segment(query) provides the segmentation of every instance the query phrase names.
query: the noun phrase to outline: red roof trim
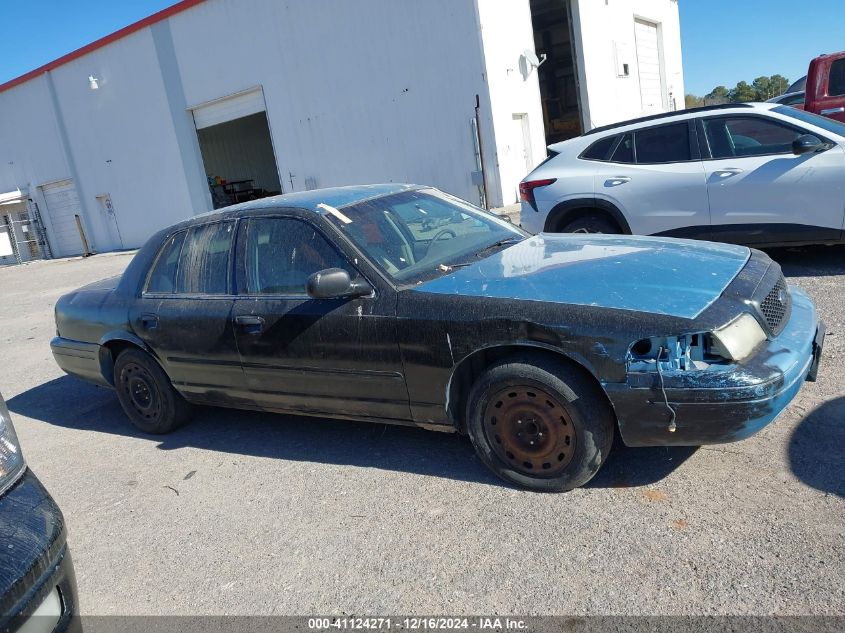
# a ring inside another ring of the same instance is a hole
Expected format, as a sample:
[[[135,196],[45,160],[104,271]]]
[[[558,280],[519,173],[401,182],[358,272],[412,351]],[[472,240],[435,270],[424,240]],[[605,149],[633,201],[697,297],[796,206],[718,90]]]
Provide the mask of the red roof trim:
[[[50,71],[131,34],[188,9],[206,0],[181,0],[181,1],[154,14],[138,21],[52,61],[25,74],[4,83],[0,85],[0,93],[39,76],[44,73]]]

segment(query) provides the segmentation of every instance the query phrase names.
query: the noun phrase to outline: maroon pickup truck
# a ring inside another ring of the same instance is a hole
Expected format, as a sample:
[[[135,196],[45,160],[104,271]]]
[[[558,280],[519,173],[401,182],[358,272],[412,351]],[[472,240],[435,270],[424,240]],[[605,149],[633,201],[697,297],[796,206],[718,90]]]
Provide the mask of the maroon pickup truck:
[[[806,83],[804,107],[806,111],[832,118],[839,121],[845,122],[845,51],[820,56],[810,61]]]
[[[810,62],[808,74],[790,85],[785,93],[767,101],[801,109],[840,121],[845,122],[845,51],[836,53],[821,55]]]

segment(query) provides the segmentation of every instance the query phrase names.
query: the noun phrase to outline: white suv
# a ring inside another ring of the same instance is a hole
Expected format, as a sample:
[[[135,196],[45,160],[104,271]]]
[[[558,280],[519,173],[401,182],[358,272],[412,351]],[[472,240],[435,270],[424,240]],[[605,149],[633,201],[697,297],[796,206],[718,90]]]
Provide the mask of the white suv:
[[[845,217],[845,124],[786,106],[754,103],[713,106],[647,117],[595,129],[580,137],[549,146],[551,156],[527,176],[520,185],[522,227],[532,232],[586,232],[664,235],[768,246],[842,242]]]

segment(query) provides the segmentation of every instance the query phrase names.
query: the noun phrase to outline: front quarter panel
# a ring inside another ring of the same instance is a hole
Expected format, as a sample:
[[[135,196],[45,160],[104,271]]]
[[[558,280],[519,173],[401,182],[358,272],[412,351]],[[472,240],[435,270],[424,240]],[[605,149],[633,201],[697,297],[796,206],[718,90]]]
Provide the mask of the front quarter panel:
[[[676,331],[689,327],[689,320],[663,315],[645,315],[630,311],[488,297],[450,295],[413,290],[399,292],[398,307],[398,333],[413,417],[417,423],[459,425],[462,412],[454,419],[447,413],[449,384],[455,369],[476,352],[504,347],[543,350],[557,354],[582,366],[600,382],[623,382],[626,376],[625,358],[630,343],[655,331]]]

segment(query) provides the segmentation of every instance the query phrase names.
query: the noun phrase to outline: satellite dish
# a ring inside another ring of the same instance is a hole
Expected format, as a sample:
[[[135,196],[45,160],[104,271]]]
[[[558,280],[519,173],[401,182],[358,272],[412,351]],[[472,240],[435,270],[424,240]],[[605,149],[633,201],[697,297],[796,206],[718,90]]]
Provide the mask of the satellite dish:
[[[538,67],[547,60],[546,54],[543,54],[538,58],[537,54],[531,49],[525,49],[520,57],[519,63],[520,71],[524,79],[527,79],[534,69]]]
[[[525,49],[522,54],[526,61],[528,65],[535,68],[539,66],[542,63],[538,58],[535,52],[529,49]]]

